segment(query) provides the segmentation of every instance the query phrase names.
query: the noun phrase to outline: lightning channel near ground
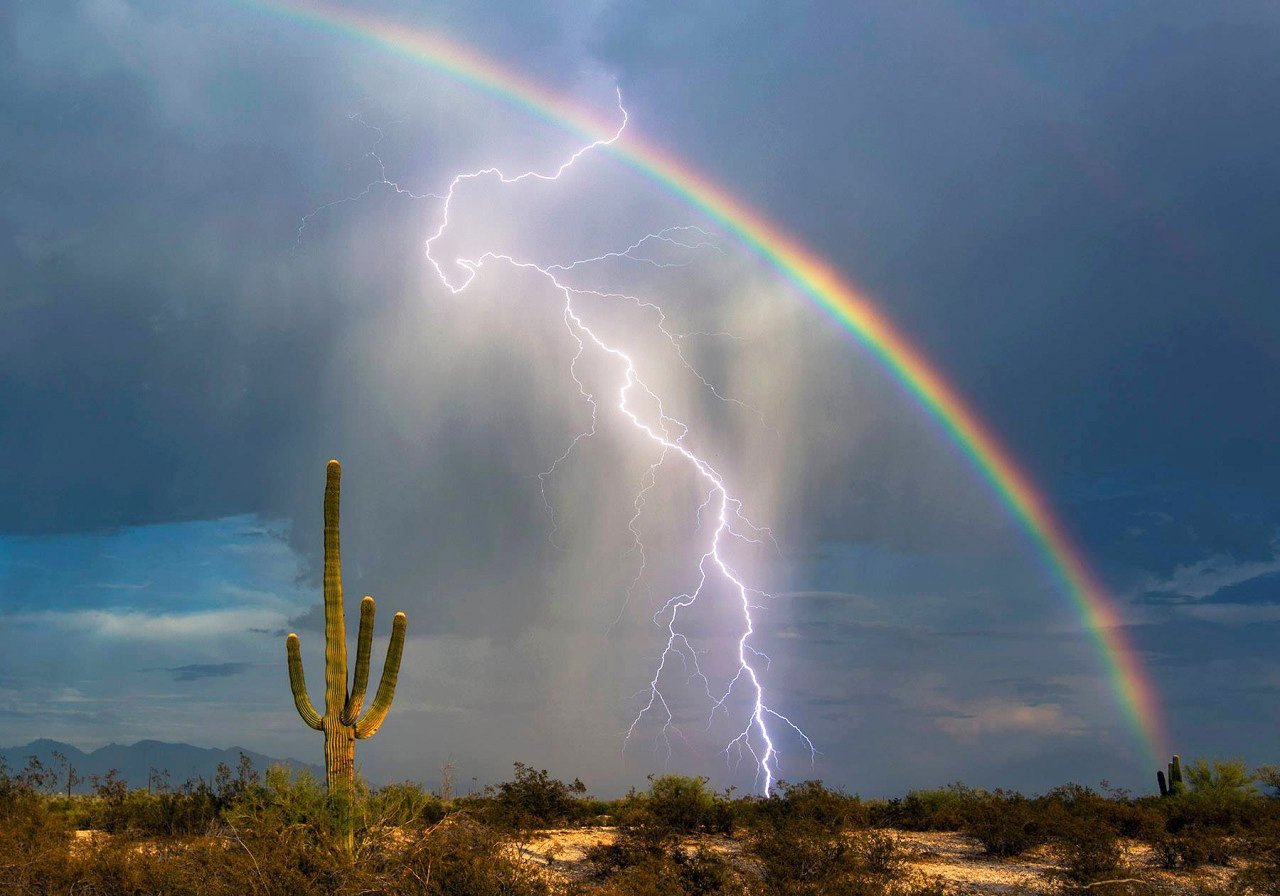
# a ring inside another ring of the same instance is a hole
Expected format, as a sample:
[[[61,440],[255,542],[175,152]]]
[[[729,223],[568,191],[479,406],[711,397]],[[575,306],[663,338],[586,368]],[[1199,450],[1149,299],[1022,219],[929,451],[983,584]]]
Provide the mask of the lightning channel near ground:
[[[625,734],[624,751],[645,725],[657,726],[669,760],[672,736],[686,739],[672,706],[669,681],[678,675],[705,695],[707,731],[720,718],[726,719],[730,736],[721,753],[735,767],[750,757],[756,786],[767,796],[776,786],[780,769],[780,744],[784,735],[815,759],[818,751],[803,729],[771,703],[765,681],[771,661],[756,645],[758,612],[769,595],[749,582],[731,561],[731,542],[777,545],[769,528],[751,522],[743,503],[719,469],[686,442],[692,427],[669,413],[660,393],[647,381],[634,351],[593,326],[582,300],[627,301],[653,317],[655,331],[670,344],[679,363],[717,400],[735,405],[766,422],[758,409],[725,393],[695,369],[683,346],[692,337],[738,337],[721,332],[678,333],[668,325],[668,316],[658,304],[636,296],[565,283],[565,276],[619,258],[654,267],[674,267],[688,262],[665,262],[649,253],[651,247],[665,246],[690,251],[720,251],[711,233],[692,225],[670,227],[642,236],[623,249],[571,261],[543,263],[490,250],[473,257],[442,258],[442,242],[450,228],[451,212],[467,184],[486,180],[506,187],[529,181],[555,182],[569,176],[580,158],[619,141],[629,122],[619,91],[617,105],[621,120],[613,135],[579,147],[554,168],[509,174],[494,166],[456,174],[440,194],[415,194],[390,179],[375,146],[368,154],[378,165],[379,177],[358,194],[317,208],[303,219],[298,238],[312,217],[335,204],[358,200],[380,186],[412,198],[439,200],[439,223],[425,242],[425,257],[442,285],[453,295],[463,294],[487,265],[505,265],[539,277],[560,300],[563,322],[574,349],[567,368],[590,414],[589,425],[571,439],[565,449],[538,477],[543,502],[552,519],[552,541],[556,533],[555,513],[546,489],[561,467],[583,443],[596,436],[602,413],[617,413],[639,440],[651,444],[657,456],[641,477],[628,527],[637,566],[613,624],[617,625],[646,572],[650,560],[639,525],[649,495],[666,464],[681,463],[700,485],[690,497],[690,513],[701,545],[699,559],[689,573],[694,586],[669,597],[651,618],[666,639],[649,681],[637,694],[639,707]],[[716,688],[702,667],[707,648],[700,648],[683,624],[692,607],[712,600],[711,593],[729,595],[729,625],[736,634],[728,661],[728,683]],[[612,395],[598,394],[580,371],[588,357],[615,370],[620,384]],[[382,131],[353,118],[376,132],[380,143]]]

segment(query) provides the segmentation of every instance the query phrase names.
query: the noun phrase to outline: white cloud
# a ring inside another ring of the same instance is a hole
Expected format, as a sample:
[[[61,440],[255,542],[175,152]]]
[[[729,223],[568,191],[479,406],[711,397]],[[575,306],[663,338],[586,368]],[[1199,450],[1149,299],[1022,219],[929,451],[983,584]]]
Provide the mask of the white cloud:
[[[179,639],[207,638],[231,635],[241,636],[250,628],[279,628],[285,624],[286,617],[278,612],[238,609],[214,610],[183,614],[149,614],[141,611],[85,609],[14,614],[8,618],[16,626],[49,626],[68,632],[109,639],[162,642]]]
[[[1172,592],[1199,599],[1210,597],[1220,589],[1270,573],[1280,571],[1280,561],[1262,561],[1240,562],[1222,555],[1217,555],[1195,563],[1176,567],[1172,575],[1164,579],[1152,579],[1144,590]],[[1273,544],[1276,550],[1280,553],[1280,544]]]

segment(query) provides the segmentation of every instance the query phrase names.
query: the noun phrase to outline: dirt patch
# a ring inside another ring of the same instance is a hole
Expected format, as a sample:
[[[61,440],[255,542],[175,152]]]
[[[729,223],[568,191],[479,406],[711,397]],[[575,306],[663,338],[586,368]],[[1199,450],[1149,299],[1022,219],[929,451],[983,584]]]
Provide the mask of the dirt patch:
[[[939,879],[953,893],[969,896],[1006,896],[1013,893],[1034,896],[1062,893],[1062,887],[1054,873],[1061,869],[1052,846],[1042,846],[1014,859],[1000,859],[986,855],[978,842],[959,833],[943,832],[922,833],[891,830],[907,860],[902,877],[909,879]],[[585,879],[591,872],[585,861],[587,850],[593,846],[612,843],[617,836],[614,828],[604,827],[539,831],[517,847],[520,859],[540,867],[549,883],[557,889]],[[1132,893],[1159,896],[1194,896],[1201,884],[1222,885],[1231,874],[1230,869],[1207,867],[1193,873],[1164,871],[1153,867],[1153,853],[1147,845],[1137,842],[1125,842],[1125,863],[1130,870],[1116,873],[1117,879],[1140,879],[1129,888]],[[683,846],[707,848],[731,859],[742,854],[742,843],[727,837],[688,837]]]

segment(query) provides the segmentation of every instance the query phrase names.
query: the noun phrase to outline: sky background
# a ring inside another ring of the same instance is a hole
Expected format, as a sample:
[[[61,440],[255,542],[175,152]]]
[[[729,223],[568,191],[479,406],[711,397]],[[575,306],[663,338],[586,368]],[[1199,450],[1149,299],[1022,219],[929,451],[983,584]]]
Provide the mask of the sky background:
[[[344,461],[343,540],[349,621],[360,593],[379,599],[377,671],[394,610],[407,611],[410,632],[396,700],[385,727],[357,753],[372,779],[433,779],[449,760],[460,783],[502,780],[519,760],[612,796],[665,767],[749,789],[751,770],[726,763],[723,732],[681,675],[667,682],[686,735],[667,754],[652,716],[624,743],[665,637],[649,616],[697,575],[696,482],[664,464],[637,520],[647,560],[641,579],[629,525],[652,452],[603,404],[598,430],[544,481],[538,478],[589,423],[556,294],[529,272],[493,264],[455,297],[428,266],[422,244],[440,222],[439,192],[461,170],[555,168],[581,139],[402,57],[234,1],[18,0],[0,6],[0,612],[0,741],[58,738],[85,748],[152,737],[319,761],[322,743],[291,708],[282,634],[298,630],[314,696],[321,701],[320,508],[326,459]],[[1280,244],[1280,14],[1274,4],[1082,3],[473,2],[348,2],[349,8],[449,36],[613,121],[616,83],[635,129],[783,227],[864,290],[955,386],[1022,464],[1111,592],[1181,754],[1280,760],[1280,464],[1280,312],[1275,245]],[[659,302],[685,354],[727,403],[685,370],[649,311],[618,300],[583,304],[594,325],[627,346],[777,548],[735,547],[735,563],[773,597],[757,617],[772,704],[802,725],[821,755],[784,736],[781,772],[879,796],[952,781],[1040,790],[1069,781],[1153,790],[1155,769],[1119,708],[1089,633],[1028,537],[962,454],[866,350],[725,233],[615,159],[594,153],[554,185],[471,184],[457,200],[445,249],[475,256],[489,247],[547,264],[600,255],[670,225],[708,228],[705,248],[648,244],[650,264],[625,258],[574,269],[575,284]],[[733,619],[721,612],[692,620],[711,676],[725,676]],[[603,395],[619,384],[608,363],[587,357],[580,375]]]

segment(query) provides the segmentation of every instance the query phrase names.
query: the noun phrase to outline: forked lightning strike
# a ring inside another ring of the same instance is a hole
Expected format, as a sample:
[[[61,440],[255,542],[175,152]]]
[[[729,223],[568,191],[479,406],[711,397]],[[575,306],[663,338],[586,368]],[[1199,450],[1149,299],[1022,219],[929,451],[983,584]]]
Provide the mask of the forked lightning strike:
[[[708,729],[718,714],[730,714],[729,699],[744,692],[749,708],[740,731],[724,746],[723,755],[740,761],[748,754],[756,761],[756,782],[767,796],[777,779],[779,751],[769,722],[779,722],[801,739],[813,758],[817,754],[813,743],[793,721],[767,704],[761,669],[768,670],[769,658],[752,646],[754,598],[768,596],[747,584],[726,559],[725,543],[732,538],[757,544],[773,538],[770,530],[754,525],[744,514],[742,501],[734,496],[716,468],[683,443],[691,428],[667,413],[660,396],[647,385],[630,353],[598,336],[574,304],[576,295],[625,300],[655,314],[657,330],[668,340],[682,364],[717,398],[763,416],[755,409],[734,398],[723,396],[687,359],[681,342],[691,337],[729,335],[717,333],[678,334],[668,329],[663,308],[637,297],[577,288],[560,281],[558,274],[619,258],[660,267],[677,266],[641,253],[648,243],[663,243],[687,250],[717,249],[708,233],[696,227],[672,227],[643,237],[623,250],[560,264],[541,264],[490,251],[472,259],[457,258],[447,265],[436,256],[436,248],[450,226],[450,210],[462,184],[489,177],[507,186],[530,180],[557,181],[584,155],[618,141],[629,121],[618,94],[622,121],[614,135],[579,148],[551,173],[532,171],[510,176],[495,166],[454,176],[443,196],[427,195],[442,200],[441,223],[425,243],[426,257],[444,286],[456,295],[466,290],[485,264],[497,262],[538,274],[564,297],[563,320],[577,348],[569,363],[570,374],[591,411],[590,424],[539,477],[545,506],[552,511],[545,489],[550,478],[579,444],[595,435],[601,405],[579,375],[578,365],[589,350],[616,362],[622,377],[615,408],[660,454],[642,478],[628,526],[640,565],[626,592],[619,618],[644,574],[648,561],[638,525],[648,492],[654,488],[660,468],[672,458],[688,464],[707,489],[695,512],[698,532],[703,531],[703,518],[710,510],[716,522],[697,565],[697,587],[669,598],[653,616],[654,624],[667,631],[667,640],[647,689],[647,697],[625,735],[628,743],[646,717],[654,715],[662,719],[662,734],[670,757],[670,734],[683,737],[661,685],[669,664],[678,658],[688,680],[699,680],[709,702]],[[718,696],[703,671],[695,648],[680,626],[681,614],[700,600],[713,580],[730,591],[740,614],[740,635],[736,642],[737,672]],[[381,184],[420,199],[389,179],[374,146],[369,155],[377,161],[381,177],[350,202]],[[636,407],[636,394],[656,409],[656,418],[647,420]],[[304,218],[305,223],[326,205]]]

